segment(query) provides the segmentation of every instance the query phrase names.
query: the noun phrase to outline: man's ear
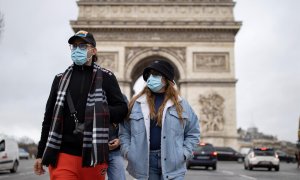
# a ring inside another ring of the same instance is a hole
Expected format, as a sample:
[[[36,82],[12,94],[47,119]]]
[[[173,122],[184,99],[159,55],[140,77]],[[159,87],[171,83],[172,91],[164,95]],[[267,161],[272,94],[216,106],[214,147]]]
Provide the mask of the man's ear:
[[[95,48],[93,48],[92,52],[93,50],[93,55],[96,55],[97,54],[97,50],[95,46]]]

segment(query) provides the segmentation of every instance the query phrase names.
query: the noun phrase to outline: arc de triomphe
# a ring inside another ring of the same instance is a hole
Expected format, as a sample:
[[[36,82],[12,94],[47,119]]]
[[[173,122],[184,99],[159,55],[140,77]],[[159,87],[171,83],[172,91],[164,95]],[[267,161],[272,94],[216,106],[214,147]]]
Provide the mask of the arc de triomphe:
[[[235,3],[231,0],[80,0],[77,2],[79,9],[78,20],[71,21],[71,25],[74,31],[86,30],[94,34],[99,52],[100,65],[113,71],[118,79],[122,90],[128,97],[132,96],[134,83],[141,76],[143,68],[156,58],[165,59],[173,65],[178,75],[175,80],[182,96],[187,99],[200,119],[202,141],[210,142],[217,146],[228,146],[237,147],[235,87],[236,83],[234,67],[234,47],[235,37],[242,23],[234,20],[233,10]]]

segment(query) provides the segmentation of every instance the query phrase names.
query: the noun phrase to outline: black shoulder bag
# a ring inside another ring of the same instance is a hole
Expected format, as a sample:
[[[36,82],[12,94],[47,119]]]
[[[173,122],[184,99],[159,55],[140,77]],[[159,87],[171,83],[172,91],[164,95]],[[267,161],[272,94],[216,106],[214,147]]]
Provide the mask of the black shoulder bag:
[[[76,116],[77,112],[74,107],[74,105],[69,91],[67,91],[67,101],[69,108],[71,117],[74,119],[75,123],[75,128],[73,132],[73,134],[83,134],[84,130],[84,123],[80,123],[77,118]]]

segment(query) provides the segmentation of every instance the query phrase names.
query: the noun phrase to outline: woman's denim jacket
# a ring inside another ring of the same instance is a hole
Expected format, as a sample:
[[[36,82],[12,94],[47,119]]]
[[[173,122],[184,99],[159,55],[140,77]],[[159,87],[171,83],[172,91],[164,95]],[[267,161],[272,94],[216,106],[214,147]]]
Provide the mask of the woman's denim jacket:
[[[188,102],[180,98],[180,102],[183,110],[182,116],[184,120],[183,125],[180,120],[173,102],[169,100],[166,104],[163,114],[161,138],[161,158],[162,172],[164,179],[172,179],[177,176],[184,175],[186,171],[186,160],[193,157],[192,152],[193,147],[199,142],[200,134],[199,122],[196,115],[188,103]],[[120,126],[119,136],[121,141],[121,153],[128,161],[127,171],[135,178],[141,180],[148,179],[149,173],[149,145],[150,123],[149,108],[145,94],[136,100],[130,114],[129,119],[124,121]]]

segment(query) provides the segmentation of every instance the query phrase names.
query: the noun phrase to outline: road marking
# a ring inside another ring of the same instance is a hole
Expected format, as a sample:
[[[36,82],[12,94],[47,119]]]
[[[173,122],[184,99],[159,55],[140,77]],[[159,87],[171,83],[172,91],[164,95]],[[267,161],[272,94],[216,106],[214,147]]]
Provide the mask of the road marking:
[[[10,177],[9,175],[3,175],[5,176],[0,176],[0,179],[4,179]]]
[[[250,176],[244,175],[239,175],[239,176],[247,179],[258,180],[255,178]]]
[[[293,175],[294,176],[295,175],[299,175],[297,173],[287,172],[282,172],[281,170],[280,174]]]
[[[27,175],[31,175],[35,173],[31,171],[29,172],[25,172],[17,174],[20,176]]]
[[[233,175],[235,174],[231,171],[226,171],[222,170],[221,172],[225,174],[232,175]]]
[[[24,176],[32,175],[35,173],[31,171],[27,171],[29,172],[15,173],[13,173],[8,175],[0,176],[0,179],[4,179],[9,177],[13,177]]]
[[[27,170],[30,169],[33,171],[33,167],[29,166],[23,168]]]

